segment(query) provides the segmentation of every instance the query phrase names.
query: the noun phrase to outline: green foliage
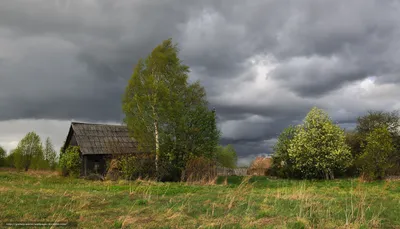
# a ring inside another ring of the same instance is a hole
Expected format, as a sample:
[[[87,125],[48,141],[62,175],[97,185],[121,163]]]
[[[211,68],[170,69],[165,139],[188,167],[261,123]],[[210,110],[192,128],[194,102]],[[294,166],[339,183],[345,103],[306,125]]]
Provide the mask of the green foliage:
[[[374,129],[371,133],[367,135],[366,140],[366,145],[363,144],[363,153],[360,157],[358,162],[364,177],[369,180],[382,179],[384,178],[388,170],[392,164],[389,158],[393,153],[395,149],[393,145],[391,136],[389,130],[385,127],[379,127]]]
[[[376,128],[386,128],[390,134],[394,148],[395,148],[394,153],[391,154],[389,160],[393,162],[393,165],[388,172],[389,174],[394,175],[400,175],[400,116],[398,111],[389,112],[377,111],[369,111],[366,115],[362,116],[357,119],[357,125],[356,129],[358,134],[360,137],[360,144],[366,145],[367,141],[366,139],[368,135],[372,133]],[[359,150],[359,155],[364,152],[361,150]]]
[[[180,110],[174,110],[175,115],[171,116],[176,118],[171,119],[171,125],[166,125],[174,128],[167,128],[165,131],[166,140],[162,150],[167,153],[169,160],[177,164],[179,168],[183,169],[187,160],[193,156],[212,158],[215,154],[217,146],[218,146],[220,133],[216,125],[216,116],[215,112],[208,109],[208,103],[206,99],[206,94],[204,88],[197,82],[181,90],[181,95],[179,96],[183,105]]]
[[[155,166],[153,157],[151,157],[143,155],[141,156],[130,155],[128,156],[123,156],[119,158],[119,164],[122,175],[125,179],[130,180],[136,179],[141,177],[142,178],[155,178],[156,176]]]
[[[121,169],[122,175],[124,178],[129,180],[134,179],[133,175],[135,172],[135,166],[136,158],[132,155],[128,155],[130,156],[125,156],[120,158],[120,162],[119,164]]]
[[[40,138],[35,132],[29,132],[19,143],[15,151],[15,165],[18,170],[24,169],[26,172],[29,168],[36,169],[42,169],[46,167],[46,165],[43,154],[43,150]]]
[[[359,133],[356,131],[346,131],[345,134],[345,141],[349,148],[352,155],[353,163],[357,160],[362,153],[362,150],[361,145],[363,140],[363,136]],[[347,169],[347,170],[344,175],[349,176],[353,177],[359,175],[359,170],[356,164],[354,163]]]
[[[278,140],[274,147],[274,151],[271,170],[271,174],[282,178],[296,178],[301,172],[297,171],[294,165],[294,160],[289,155],[289,149],[293,139],[296,135],[297,129],[295,126],[289,126],[283,130],[283,132],[279,135]]]
[[[342,171],[349,167],[352,162],[351,154],[349,148],[345,143],[344,131],[336,125],[334,125],[328,115],[324,111],[314,107],[307,115],[302,125],[299,126],[299,129],[292,141],[288,150],[290,158],[293,158],[295,168],[300,170],[305,178],[318,178],[333,179],[335,172]]]
[[[363,138],[360,133],[359,133],[355,131],[346,131],[345,134],[345,141],[346,143],[350,148],[353,158],[357,158],[362,152],[361,146]]]
[[[356,129],[358,133],[362,136],[362,141],[365,145],[366,137],[368,135],[377,128],[383,128],[381,127],[387,128],[392,138],[394,146],[397,152],[397,158],[393,158],[393,160],[400,160],[400,115],[398,111],[389,112],[377,111],[369,111],[367,115],[362,116],[357,119],[357,125]]]
[[[150,55],[144,60],[139,60],[126,88],[123,99],[123,111],[126,115],[124,120],[131,134],[138,142],[140,151],[155,153],[156,171],[161,157],[165,158],[178,168],[182,170],[187,159],[193,155],[206,155],[211,157],[216,150],[220,134],[216,126],[215,114],[208,110],[205,89],[197,82],[193,84],[188,83],[189,67],[182,64],[178,56],[178,49],[170,39],[164,41],[152,51]]]
[[[55,170],[57,163],[57,155],[55,150],[54,149],[52,142],[51,142],[50,138],[47,138],[45,143],[44,152],[44,158],[46,161],[46,162],[51,170]]]
[[[25,167],[25,163],[24,165],[25,162],[24,157],[19,149],[17,149],[19,148],[15,149],[13,154],[14,164],[15,168],[20,171],[21,169],[22,171]]]
[[[237,153],[232,145],[228,144],[228,145],[224,147],[222,146],[218,146],[216,155],[216,159],[219,164],[224,167],[231,168],[236,168],[237,164],[237,158],[238,160]]]
[[[79,147],[75,146],[69,146],[61,157],[59,163],[62,170],[62,175],[64,176],[68,176],[77,177],[80,175],[81,163]]]
[[[6,155],[7,157],[5,149],[0,146],[0,167],[2,167],[6,166]]]
[[[374,131],[376,128],[380,128],[384,127],[388,129],[389,133],[393,135],[398,135],[399,133],[400,123],[400,119],[399,112],[397,111],[390,112],[376,111],[368,111],[368,114],[360,117],[357,120],[357,124],[356,131],[362,135],[367,135]]]
[[[7,167],[16,168],[15,163],[15,150],[11,150],[7,157],[5,158],[5,162]]]

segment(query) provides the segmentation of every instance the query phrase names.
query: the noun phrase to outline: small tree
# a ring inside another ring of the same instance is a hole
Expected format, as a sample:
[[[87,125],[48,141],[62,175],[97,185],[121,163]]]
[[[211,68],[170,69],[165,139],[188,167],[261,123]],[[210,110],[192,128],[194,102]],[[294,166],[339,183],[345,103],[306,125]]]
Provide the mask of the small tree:
[[[293,159],[295,167],[301,171],[303,176],[307,178],[317,178],[334,179],[334,173],[337,171],[343,171],[351,165],[352,159],[349,148],[345,143],[344,131],[338,126],[333,124],[327,113],[320,109],[314,107],[307,115],[302,125],[300,125],[297,133],[293,139],[288,150],[289,156]]]
[[[62,175],[64,176],[68,176],[77,177],[80,175],[81,163],[79,148],[80,147],[74,146],[69,146],[62,155],[59,162],[62,171]]]
[[[15,160],[16,166],[18,169],[23,169],[26,171],[30,168],[38,169],[42,167],[42,163],[44,159],[42,146],[40,138],[35,132],[29,132],[19,143],[17,147],[15,152],[16,154]]]
[[[294,160],[289,155],[289,149],[293,139],[296,135],[297,129],[295,126],[289,126],[279,135],[278,140],[274,147],[274,153],[272,159],[272,164],[271,171],[273,175],[284,178],[295,178],[299,176],[300,172],[296,170],[294,164]]]
[[[361,138],[359,139],[363,145],[366,145],[366,137],[373,131],[377,128],[381,128],[382,127],[387,128],[388,132],[390,133],[395,151],[391,156],[390,154],[390,160],[394,162],[392,167],[389,172],[390,174],[395,175],[400,175],[400,116],[399,111],[388,112],[380,111],[369,111],[366,115],[362,116],[357,119],[357,125],[356,129]],[[362,153],[360,150],[360,154]]]
[[[363,144],[363,153],[360,157],[358,162],[360,166],[363,177],[369,180],[382,179],[385,177],[387,171],[391,166],[390,156],[395,151],[390,133],[386,127],[379,127],[372,131],[366,138],[366,144]]]
[[[227,146],[223,147],[224,146],[219,146],[217,149],[216,159],[219,164],[224,167],[231,168],[236,168],[237,164],[237,153],[232,145],[228,144]]]
[[[57,155],[55,150],[54,149],[53,145],[50,139],[51,138],[47,138],[45,143],[44,152],[44,157],[50,169],[53,170],[56,168],[57,159]]]

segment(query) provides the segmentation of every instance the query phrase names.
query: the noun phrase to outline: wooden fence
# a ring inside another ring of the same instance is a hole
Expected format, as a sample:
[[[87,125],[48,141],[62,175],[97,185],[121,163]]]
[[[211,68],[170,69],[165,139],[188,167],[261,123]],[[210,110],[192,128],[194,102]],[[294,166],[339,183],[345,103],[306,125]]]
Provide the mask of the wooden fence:
[[[246,176],[247,174],[247,168],[235,168],[235,169],[223,167],[217,167],[217,175],[220,176]]]

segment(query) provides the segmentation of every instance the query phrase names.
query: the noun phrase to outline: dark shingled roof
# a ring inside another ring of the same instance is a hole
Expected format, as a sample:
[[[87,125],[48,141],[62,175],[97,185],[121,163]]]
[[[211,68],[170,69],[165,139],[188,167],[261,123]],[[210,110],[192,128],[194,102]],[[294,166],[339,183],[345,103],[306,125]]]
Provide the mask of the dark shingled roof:
[[[82,123],[72,122],[66,143],[68,145],[70,141],[73,133],[83,155],[92,154],[114,154],[133,153],[137,152],[137,144],[135,140],[129,136],[127,127],[122,125],[93,124],[87,123]]]

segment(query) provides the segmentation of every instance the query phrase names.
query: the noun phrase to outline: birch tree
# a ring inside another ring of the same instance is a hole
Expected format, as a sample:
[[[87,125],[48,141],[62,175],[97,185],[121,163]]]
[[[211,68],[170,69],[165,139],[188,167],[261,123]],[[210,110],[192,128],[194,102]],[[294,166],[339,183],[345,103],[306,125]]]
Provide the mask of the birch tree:
[[[177,160],[180,161],[184,160],[186,154],[199,152],[199,148],[204,148],[205,145],[211,146],[205,153],[212,153],[218,142],[219,134],[216,128],[215,121],[215,114],[208,109],[205,92],[198,82],[192,84],[188,83],[188,79],[189,67],[183,64],[178,56],[179,51],[176,44],[173,44],[171,39],[164,41],[153,50],[146,59],[140,59],[137,64],[125,90],[123,98],[123,111],[125,115],[124,121],[127,125],[131,135],[137,140],[139,149],[143,152],[155,153],[155,163],[156,171],[159,172],[159,163],[161,155],[165,156],[171,161]]]

